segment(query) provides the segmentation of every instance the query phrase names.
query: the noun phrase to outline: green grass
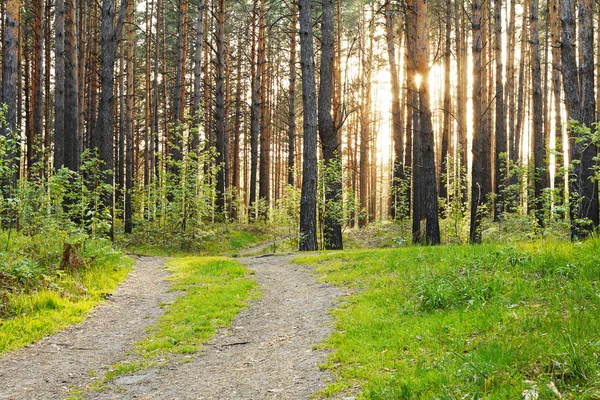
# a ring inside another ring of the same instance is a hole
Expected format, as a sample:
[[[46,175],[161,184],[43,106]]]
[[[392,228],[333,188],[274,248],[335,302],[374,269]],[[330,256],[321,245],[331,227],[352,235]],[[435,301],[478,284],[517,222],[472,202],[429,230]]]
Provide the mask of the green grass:
[[[117,237],[117,243],[128,252],[147,255],[156,256],[184,257],[190,255],[212,256],[219,255],[236,255],[242,250],[269,241],[268,228],[262,225],[250,226],[213,224],[200,231],[185,234],[177,231],[169,232],[157,232],[149,228],[140,230],[131,235]]]
[[[172,259],[166,262],[166,267],[171,274],[172,289],[181,293],[172,304],[168,305],[165,314],[149,329],[147,337],[136,343],[133,358],[118,363],[110,367],[104,378],[94,382],[92,390],[102,390],[108,382],[122,375],[167,363],[175,358],[198,352],[203,344],[208,340],[221,328],[229,326],[237,314],[245,308],[251,300],[259,296],[256,282],[250,278],[251,271],[236,261],[222,257],[187,257]],[[185,357],[179,360],[185,362]]]
[[[233,260],[221,257],[190,257],[169,260],[166,264],[168,270],[173,274],[170,278],[173,282],[173,290],[182,291],[182,295],[177,297],[174,303],[169,305],[166,313],[151,330],[149,336],[137,345],[137,351],[147,357],[165,353],[175,353],[184,354],[197,352],[203,343],[213,336],[218,329],[228,326],[239,312],[247,306],[250,300],[257,297],[256,282],[249,278],[250,270]]]
[[[81,322],[92,308],[104,300],[104,294],[112,292],[121,281],[125,279],[133,263],[131,259],[112,249],[109,243],[103,240],[89,240],[84,246],[83,257],[86,262],[84,267],[75,271],[56,270],[59,258],[52,263],[42,263],[39,256],[46,258],[46,254],[37,253],[31,249],[34,245],[33,239],[28,240],[21,237],[14,244],[12,253],[2,253],[3,263],[0,269],[4,280],[0,286],[1,305],[0,332],[0,354],[16,350],[70,325]],[[48,245],[45,251],[51,252],[52,246]],[[46,244],[53,241],[50,237]],[[32,255],[37,254],[37,258]]]
[[[600,396],[600,239],[580,244],[549,241],[508,246],[488,245],[474,246],[422,247],[337,253],[301,258],[296,261],[314,265],[322,280],[349,288],[350,293],[343,307],[334,311],[338,328],[324,345],[334,350],[323,367],[332,371],[337,380],[322,391],[323,398],[339,392],[354,392],[359,388],[359,399],[519,399],[525,390],[534,390],[541,399],[554,399],[553,386],[566,398],[596,399]]]

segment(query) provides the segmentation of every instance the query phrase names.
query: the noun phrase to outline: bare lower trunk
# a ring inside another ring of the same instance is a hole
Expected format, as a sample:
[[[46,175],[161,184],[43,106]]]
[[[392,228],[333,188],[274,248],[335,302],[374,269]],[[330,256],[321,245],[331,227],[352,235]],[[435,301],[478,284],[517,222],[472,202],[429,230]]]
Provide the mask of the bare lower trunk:
[[[317,119],[316,98],[315,67],[313,50],[312,27],[310,0],[298,0],[299,10],[301,57],[303,104],[303,117],[304,135],[303,148],[304,152],[302,188],[300,208],[300,238],[299,251],[313,251],[317,249],[316,204],[317,158]]]

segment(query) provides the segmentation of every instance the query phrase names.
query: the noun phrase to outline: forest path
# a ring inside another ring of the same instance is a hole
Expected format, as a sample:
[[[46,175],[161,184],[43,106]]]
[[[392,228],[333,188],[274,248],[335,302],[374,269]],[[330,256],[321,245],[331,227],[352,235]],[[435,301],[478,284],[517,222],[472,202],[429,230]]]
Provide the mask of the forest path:
[[[172,301],[177,293],[167,291],[171,285],[164,279],[169,275],[162,266],[165,259],[153,257],[140,257],[127,278],[104,303],[96,307],[83,323],[72,326],[18,351],[0,357],[0,399],[30,400],[41,399],[63,399],[68,395],[71,388],[84,388],[93,382],[92,370],[100,378],[106,367],[121,360],[126,352],[130,350],[135,342],[146,335],[146,328],[156,321],[159,316],[163,314],[162,304]]]
[[[342,292],[337,288],[317,282],[307,268],[290,263],[292,255],[248,257],[237,259],[254,271],[253,277],[262,288],[263,296],[238,315],[232,326],[219,332],[199,353],[176,361],[162,367],[143,370],[131,375],[122,375],[100,392],[88,392],[84,397],[90,399],[307,399],[326,384],[328,373],[319,369],[318,364],[326,359],[326,351],[313,349],[332,332],[332,318],[328,311],[337,305]],[[0,357],[0,399],[61,399],[67,397],[71,389],[85,388],[102,375],[110,365],[131,357],[127,355],[135,342],[145,337],[147,328],[164,312],[159,305],[172,301],[177,294],[169,291],[169,283],[164,279],[168,274],[162,267],[163,259],[144,257],[138,261],[131,274],[107,302],[97,307],[85,322],[46,338],[40,342],[15,353]]]
[[[99,393],[90,393],[87,398],[92,399],[307,399],[326,384],[328,373],[319,369],[318,364],[325,360],[326,352],[313,348],[330,334],[333,320],[328,311],[337,304],[341,291],[337,288],[317,282],[306,268],[290,263],[292,256],[262,256],[237,259],[256,273],[252,276],[262,288],[263,296],[238,315],[232,325],[218,333],[213,339],[203,346],[203,350],[184,363],[172,363],[166,367],[142,371],[136,375],[124,376],[111,383],[109,389]]]

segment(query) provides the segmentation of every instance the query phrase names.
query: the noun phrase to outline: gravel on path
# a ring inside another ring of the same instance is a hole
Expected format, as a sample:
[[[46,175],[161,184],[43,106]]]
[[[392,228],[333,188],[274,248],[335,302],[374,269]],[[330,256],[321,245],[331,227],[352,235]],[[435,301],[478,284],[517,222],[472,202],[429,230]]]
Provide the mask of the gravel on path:
[[[83,323],[68,328],[18,351],[0,357],[0,399],[28,400],[45,399],[62,399],[68,396],[70,390],[86,387],[92,383],[95,375],[99,377],[103,376],[105,368],[124,358],[125,353],[132,349],[134,343],[146,335],[146,328],[154,323],[163,312],[162,304],[172,301],[176,294],[168,291],[170,284],[164,279],[169,275],[162,266],[165,259],[141,256],[126,279],[105,302],[94,309]]]
[[[171,364],[168,368],[146,370],[136,375],[123,376],[112,383],[109,390],[99,393],[89,393],[88,399],[308,399],[326,384],[330,378],[328,372],[319,369],[319,363],[325,361],[326,352],[314,348],[331,333],[333,319],[328,311],[338,304],[338,299],[342,293],[338,288],[318,282],[307,268],[289,263],[293,256],[258,256],[238,259],[254,271],[253,278],[262,286],[263,296],[237,317],[232,325],[219,333],[203,347],[203,351],[182,363]]]

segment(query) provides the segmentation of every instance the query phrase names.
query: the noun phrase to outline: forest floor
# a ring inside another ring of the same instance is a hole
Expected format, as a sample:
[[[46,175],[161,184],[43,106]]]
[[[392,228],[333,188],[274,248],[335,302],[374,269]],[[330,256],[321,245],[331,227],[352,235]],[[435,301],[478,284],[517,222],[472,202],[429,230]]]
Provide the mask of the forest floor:
[[[113,364],[136,357],[131,351],[135,343],[147,336],[147,329],[164,313],[162,305],[172,302],[178,294],[169,290],[168,274],[162,266],[165,259],[141,256],[128,278],[105,303],[97,307],[82,324],[67,329],[19,351],[0,357],[0,399],[63,399],[73,393],[88,399],[306,399],[326,385],[330,377],[318,367],[325,359],[327,352],[314,348],[332,332],[332,318],[328,311],[337,305],[342,292],[336,287],[319,283],[306,267],[290,264],[291,255],[246,257],[237,259],[255,272],[253,277],[261,287],[263,295],[238,315],[231,326],[221,331],[196,354],[176,357],[160,366],[143,369],[132,374],[121,375],[104,385],[101,390],[89,390]]]

